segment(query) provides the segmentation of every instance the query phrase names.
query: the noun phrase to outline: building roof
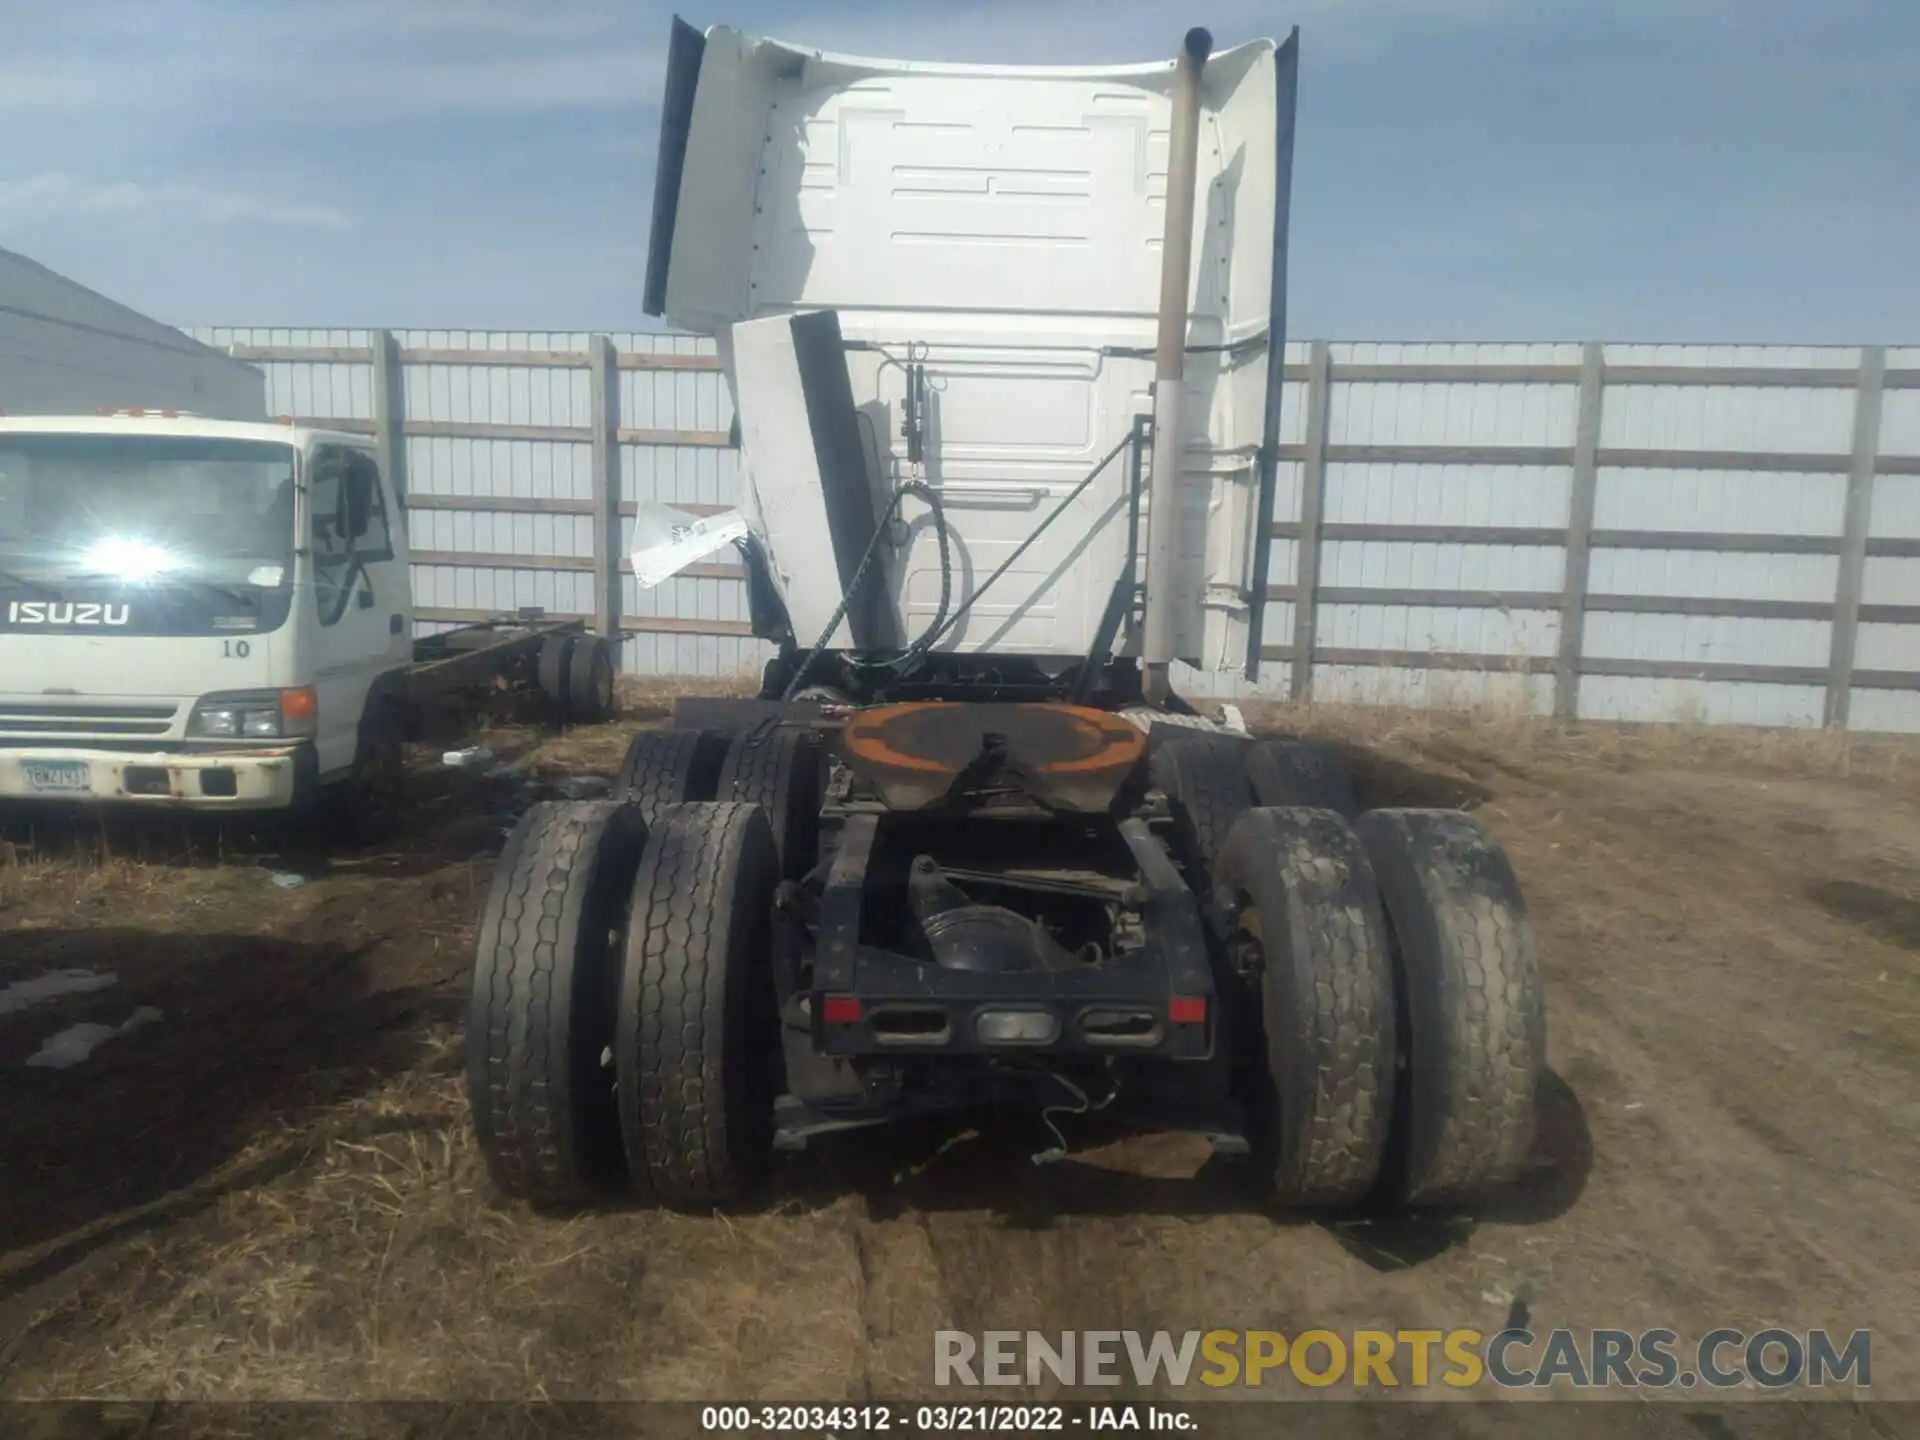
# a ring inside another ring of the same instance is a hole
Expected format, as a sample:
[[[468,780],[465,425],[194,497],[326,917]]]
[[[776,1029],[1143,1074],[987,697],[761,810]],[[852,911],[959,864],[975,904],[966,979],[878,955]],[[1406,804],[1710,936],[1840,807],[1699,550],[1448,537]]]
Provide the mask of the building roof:
[[[239,422],[211,418],[182,411],[167,413],[149,411],[138,414],[122,413],[107,415],[59,415],[16,417],[0,416],[0,434],[167,435],[284,443],[303,445],[314,442],[337,443],[371,449],[376,442],[367,435],[321,428],[274,423]]]
[[[0,247],[0,313],[64,329],[102,335],[204,361],[213,361],[247,370],[254,368],[213,346],[206,345],[178,329],[140,313],[54,271],[25,255]]]

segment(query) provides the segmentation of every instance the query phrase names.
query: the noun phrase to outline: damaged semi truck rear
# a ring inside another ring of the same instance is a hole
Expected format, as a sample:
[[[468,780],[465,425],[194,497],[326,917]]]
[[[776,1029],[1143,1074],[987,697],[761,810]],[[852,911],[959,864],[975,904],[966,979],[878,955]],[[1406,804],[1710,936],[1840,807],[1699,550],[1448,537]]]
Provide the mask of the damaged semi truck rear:
[[[1472,1206],[1515,1180],[1528,1162],[1546,1036],[1533,930],[1507,857],[1475,819],[1457,810],[1364,809],[1336,755],[1203,715],[1174,689],[1176,672],[1257,677],[1276,491],[1298,35],[1222,48],[1196,28],[1168,61],[1105,67],[982,66],[857,58],[675,21],[666,82],[646,300],[651,314],[714,339],[738,412],[744,492],[737,515],[697,522],[642,504],[634,564],[643,585],[730,544],[745,562],[754,632],[774,647],[759,698],[681,700],[671,728],[636,733],[609,800],[537,806],[514,831],[496,869],[480,929],[471,997],[468,1082],[477,1135],[497,1185],[533,1202],[580,1202],[621,1189],[675,1208],[741,1199],[780,1150],[913,1117],[968,1113],[1034,1127],[1037,1159],[1064,1152],[1071,1113],[1208,1136],[1282,1206]]]

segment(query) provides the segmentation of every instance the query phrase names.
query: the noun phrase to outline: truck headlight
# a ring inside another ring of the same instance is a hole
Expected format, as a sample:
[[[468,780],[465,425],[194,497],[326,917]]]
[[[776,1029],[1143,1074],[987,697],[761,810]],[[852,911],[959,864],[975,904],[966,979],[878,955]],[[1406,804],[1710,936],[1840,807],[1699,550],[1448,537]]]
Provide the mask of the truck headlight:
[[[317,702],[311,686],[288,690],[230,693],[205,696],[196,703],[188,723],[188,735],[205,738],[269,739],[308,736],[316,732]]]
[[[228,706],[210,706],[203,703],[195,711],[189,726],[190,732],[208,736],[231,737],[240,733],[242,711]]]

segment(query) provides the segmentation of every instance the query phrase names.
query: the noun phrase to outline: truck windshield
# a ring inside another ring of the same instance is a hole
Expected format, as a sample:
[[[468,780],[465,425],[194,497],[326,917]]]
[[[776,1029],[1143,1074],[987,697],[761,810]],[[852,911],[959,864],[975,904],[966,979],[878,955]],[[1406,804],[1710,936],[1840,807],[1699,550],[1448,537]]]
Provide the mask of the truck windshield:
[[[187,436],[65,434],[0,434],[0,569],[19,582],[51,584],[79,579],[163,583],[169,579],[198,580],[222,586],[279,587],[290,580],[294,531],[295,448],[289,444]]]

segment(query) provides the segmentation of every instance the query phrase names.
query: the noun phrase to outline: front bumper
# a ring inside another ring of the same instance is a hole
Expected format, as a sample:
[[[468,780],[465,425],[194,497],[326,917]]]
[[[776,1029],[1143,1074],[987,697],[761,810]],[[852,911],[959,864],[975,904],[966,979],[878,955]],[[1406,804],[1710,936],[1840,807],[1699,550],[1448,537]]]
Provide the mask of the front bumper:
[[[226,811],[282,810],[295,805],[302,773],[311,767],[301,744],[222,750],[128,752],[69,746],[0,749],[0,801],[75,805],[113,804]]]

